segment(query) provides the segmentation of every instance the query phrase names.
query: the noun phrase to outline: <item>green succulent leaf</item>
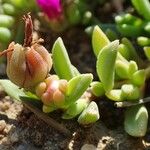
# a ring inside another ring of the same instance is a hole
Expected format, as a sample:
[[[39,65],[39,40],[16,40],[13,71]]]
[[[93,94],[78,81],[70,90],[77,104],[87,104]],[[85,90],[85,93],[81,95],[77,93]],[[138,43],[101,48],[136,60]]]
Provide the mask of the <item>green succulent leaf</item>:
[[[128,73],[129,77],[132,78],[132,76],[138,69],[137,63],[135,61],[131,61],[129,62]]]
[[[99,111],[97,104],[93,101],[86,107],[88,108],[85,108],[85,109],[81,114],[78,119],[79,124],[86,125],[93,123],[94,123],[100,118]]]
[[[71,79],[68,83],[67,96],[66,105],[70,105],[71,104],[78,100],[83,94],[89,86],[92,81],[93,77],[93,75],[91,74],[82,74],[80,75],[79,75]]]
[[[129,64],[126,63],[122,61],[118,60],[117,59],[115,66],[115,71],[118,76],[122,79],[128,79],[129,75],[128,77],[128,72]]]
[[[99,78],[102,83],[105,90],[105,91],[109,91],[113,88],[114,84],[114,80],[115,64],[117,56],[117,51],[119,43],[119,41],[117,40],[112,42],[111,43],[104,47],[103,48],[100,52],[98,56],[97,61],[96,67]]]
[[[0,27],[0,42],[4,43],[8,43],[11,39],[12,35],[10,30],[9,29],[4,27]]]
[[[149,0],[132,0],[132,3],[137,11],[138,11],[139,14],[143,16],[146,20],[150,20],[150,11],[149,7],[150,9],[150,4]]]
[[[69,106],[65,112],[62,117],[64,119],[71,119],[75,117],[81,113],[87,106],[89,102],[87,99],[82,99],[82,98],[78,100],[74,103]]]
[[[103,47],[110,43],[109,39],[107,37],[104,33],[99,27],[100,26],[95,26],[93,31],[92,38],[92,42],[93,50],[96,56],[98,56],[99,53]]]
[[[92,94],[98,97],[103,96],[105,93],[105,89],[104,91],[103,84],[101,82],[95,81],[91,83],[91,90]]]
[[[123,99],[121,97],[121,92],[123,92],[119,89],[114,89],[112,90],[108,92],[107,91],[105,95],[111,100],[116,101],[123,101]]]
[[[139,88],[131,84],[124,84],[123,86],[122,84],[121,91],[121,98],[124,100],[138,100],[140,97],[140,92]]]
[[[0,84],[1,84],[5,91],[10,97],[14,98],[14,100],[16,100],[20,101],[20,99],[21,101],[20,96],[26,96],[26,95],[23,91],[23,89],[21,89],[9,80],[0,80]]]
[[[130,135],[136,137],[141,137],[145,135],[146,133],[148,121],[148,113],[146,107],[142,105],[136,105],[138,106],[133,106],[127,109],[125,115],[124,127],[126,132]]]
[[[131,42],[131,41],[126,38],[122,38],[122,42],[126,47],[129,53],[130,57],[130,59],[137,61],[139,61],[139,57],[136,50],[135,49]]]
[[[150,59],[150,47],[144,47],[144,51],[145,55],[149,61]]]
[[[131,80],[134,85],[140,86],[144,85],[146,78],[146,72],[143,68],[142,70],[139,70],[135,72],[132,76]]]
[[[61,38],[59,37],[54,44],[52,49],[52,53],[53,63],[54,69],[57,75],[62,79],[64,79],[69,80],[75,76],[74,70],[71,63],[67,52],[63,42]]]
[[[4,27],[9,28],[13,26],[14,22],[14,18],[13,17],[8,15],[0,14],[0,27]]]

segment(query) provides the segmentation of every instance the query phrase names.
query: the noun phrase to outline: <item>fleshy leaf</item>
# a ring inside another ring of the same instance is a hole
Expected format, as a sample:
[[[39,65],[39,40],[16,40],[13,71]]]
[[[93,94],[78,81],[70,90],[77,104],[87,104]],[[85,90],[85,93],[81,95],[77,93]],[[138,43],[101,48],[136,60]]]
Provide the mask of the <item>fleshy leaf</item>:
[[[102,83],[105,90],[106,91],[108,91],[112,89],[114,85],[114,80],[115,64],[117,56],[117,51],[119,43],[119,41],[117,40],[115,41],[114,41],[109,44],[102,49],[99,54],[98,57],[96,66],[98,75],[100,80]]]
[[[130,135],[136,137],[141,137],[145,135],[146,134],[148,119],[148,113],[146,107],[142,105],[137,105],[139,106],[133,106],[127,109],[125,115],[124,127],[126,132]]]
[[[98,26],[95,26],[93,31],[92,38],[92,42],[93,50],[96,56],[98,56],[99,53],[102,48],[110,43],[109,39],[107,37],[103,32]]]
[[[105,94],[110,100],[117,101],[122,101],[121,94],[121,90],[119,89],[114,89],[110,91]]]
[[[20,99],[21,101],[20,96],[26,96],[26,95],[23,91],[23,89],[21,89],[9,80],[0,80],[0,84],[1,84],[5,91],[10,97],[14,98],[14,100],[16,100],[20,101]]]
[[[72,64],[71,63],[67,52],[63,42],[61,38],[59,37],[54,44],[52,49],[52,53],[53,63],[54,69],[57,75],[62,79],[70,80],[73,76],[74,78],[74,72],[72,68]]]
[[[150,11],[149,7],[150,9],[150,4],[149,0],[132,0],[132,3],[140,15],[141,14],[146,20],[150,20]]]
[[[67,96],[66,104],[68,105],[73,103],[80,98],[89,86],[92,81],[93,77],[93,75],[91,74],[83,74],[79,75],[71,79],[68,83]]]
[[[87,99],[82,99],[82,98],[78,100],[74,103],[72,104],[71,104],[65,112],[62,117],[64,119],[71,119],[75,117],[81,113],[87,106],[89,102]]]
[[[98,108],[97,104],[93,101],[86,107],[88,108],[85,108],[85,109],[81,114],[78,119],[79,124],[86,125],[93,123],[95,123],[100,117]]]
[[[91,90],[92,94],[98,97],[103,96],[105,93],[103,86],[103,84],[101,82],[95,81],[91,83]]]

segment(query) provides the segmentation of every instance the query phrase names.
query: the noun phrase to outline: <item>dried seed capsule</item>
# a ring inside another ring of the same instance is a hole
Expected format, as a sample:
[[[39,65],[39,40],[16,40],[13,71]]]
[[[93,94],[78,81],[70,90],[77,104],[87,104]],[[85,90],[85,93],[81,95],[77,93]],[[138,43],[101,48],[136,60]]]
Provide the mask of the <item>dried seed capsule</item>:
[[[51,56],[45,48],[39,44],[40,40],[38,41],[33,41],[32,37],[32,33],[33,27],[31,18],[29,14],[26,16],[24,16],[25,24],[25,37],[24,44],[23,46],[18,44],[16,44],[13,42],[9,45],[8,49],[0,53],[0,56],[6,53],[7,53],[7,74],[10,80],[17,85],[22,88],[24,88],[27,90],[34,90],[35,86],[46,78],[52,66],[52,61]]]
[[[30,49],[29,47],[25,48],[18,44],[14,44],[14,43],[9,46],[14,50],[12,51],[7,53],[7,74],[10,80],[17,85],[26,89],[31,89],[35,86],[40,82],[44,80],[49,72],[52,66],[52,63],[50,55],[46,50],[45,52],[45,56],[48,57],[51,62],[51,64],[47,62],[43,56],[34,49],[31,47]],[[9,47],[8,49],[10,49]]]

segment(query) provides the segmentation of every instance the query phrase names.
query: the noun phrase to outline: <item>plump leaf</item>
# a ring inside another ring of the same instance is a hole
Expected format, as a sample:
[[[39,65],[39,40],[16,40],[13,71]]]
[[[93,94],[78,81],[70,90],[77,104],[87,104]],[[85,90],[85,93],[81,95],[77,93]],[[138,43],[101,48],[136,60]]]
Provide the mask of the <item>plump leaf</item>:
[[[52,49],[52,53],[53,63],[54,69],[57,75],[62,79],[70,80],[73,76],[74,78],[74,70],[72,69],[72,65],[70,61],[69,57],[63,42],[61,38],[59,37],[54,44]]]
[[[150,47],[144,47],[144,51],[145,55],[149,61],[150,59]]]
[[[67,105],[70,104],[74,103],[75,101],[79,99],[89,86],[92,81],[93,77],[92,74],[83,74],[79,75],[71,79],[68,83],[67,95],[67,99],[66,101]]]
[[[146,107],[142,105],[136,105],[138,106],[133,106],[127,109],[125,114],[125,118],[124,125],[125,130],[129,135],[137,137],[141,137],[145,135],[146,134],[148,119],[148,113]]]
[[[102,83],[105,90],[106,91],[108,91],[112,89],[114,85],[114,80],[115,64],[117,56],[117,50],[119,43],[119,41],[117,40],[115,41],[114,41],[109,44],[103,48],[100,52],[98,56],[97,61],[96,67],[99,78]]]
[[[26,96],[24,92],[23,93],[23,89],[21,89],[9,80],[0,80],[0,84],[1,84],[5,91],[10,97],[14,98],[14,100],[16,100],[20,101],[20,96]]]
[[[78,119],[79,124],[86,125],[93,123],[95,123],[100,117],[98,108],[97,104],[93,101],[86,107],[88,108],[85,108],[85,109],[81,114]]]
[[[119,89],[114,89],[112,90],[108,92],[107,91],[105,95],[111,100],[116,101],[122,101],[123,99],[121,97],[121,90]]]
[[[103,84],[101,82],[95,81],[91,83],[91,90],[92,94],[98,97],[103,96],[105,93],[105,89],[104,91]]]
[[[131,80],[134,85],[140,86],[144,85],[146,78],[146,72],[143,68],[142,70],[139,70],[135,72],[132,76]]]
[[[138,12],[140,14],[147,20],[150,20],[150,11],[149,7],[150,9],[150,4],[149,0],[132,0],[132,4],[133,4],[135,8]]]
[[[72,104],[71,104],[65,112],[62,117],[64,119],[71,119],[75,117],[81,113],[87,106],[89,102],[87,99],[82,99],[82,98],[78,100],[74,103]]]
[[[105,46],[110,43],[109,39],[107,37],[103,32],[98,26],[95,26],[93,31],[92,38],[92,42],[93,50],[96,56],[98,56],[99,53],[101,49]]]

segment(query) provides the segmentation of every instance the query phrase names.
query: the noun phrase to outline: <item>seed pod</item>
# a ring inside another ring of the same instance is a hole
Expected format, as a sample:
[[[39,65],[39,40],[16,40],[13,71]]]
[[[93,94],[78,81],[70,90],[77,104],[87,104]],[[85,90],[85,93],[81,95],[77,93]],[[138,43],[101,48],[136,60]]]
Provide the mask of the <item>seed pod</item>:
[[[138,106],[133,106],[127,109],[125,115],[124,127],[126,132],[130,135],[136,137],[141,137],[145,135],[146,133],[148,121],[148,113],[146,107],[142,105],[136,105]]]
[[[44,80],[49,72],[52,66],[52,61],[49,53],[45,49],[41,49],[42,53],[41,53],[35,49],[33,49],[34,46],[30,48],[28,47],[22,47],[21,45],[12,43],[10,45],[8,49],[13,49],[13,51],[7,53],[7,74],[10,80],[14,83],[20,87],[27,89],[31,89],[35,86],[40,82]],[[46,56],[43,56],[44,55]]]
[[[78,119],[78,123],[84,125],[86,125],[91,124],[96,122],[99,118],[100,117],[98,108],[97,104],[93,101],[86,107],[88,108],[85,108],[85,109],[81,114]]]
[[[47,76],[52,66],[52,61],[51,56],[45,48],[38,43],[41,41],[37,41],[33,42],[32,37],[32,33],[33,27],[31,18],[28,14],[27,16],[24,16],[25,23],[25,37],[24,44],[23,46],[18,44],[16,44],[13,42],[9,45],[8,49],[0,53],[0,55],[7,53],[7,74],[10,80],[17,85],[22,88],[24,88],[27,90],[34,90],[35,86],[40,82],[44,80]]]

